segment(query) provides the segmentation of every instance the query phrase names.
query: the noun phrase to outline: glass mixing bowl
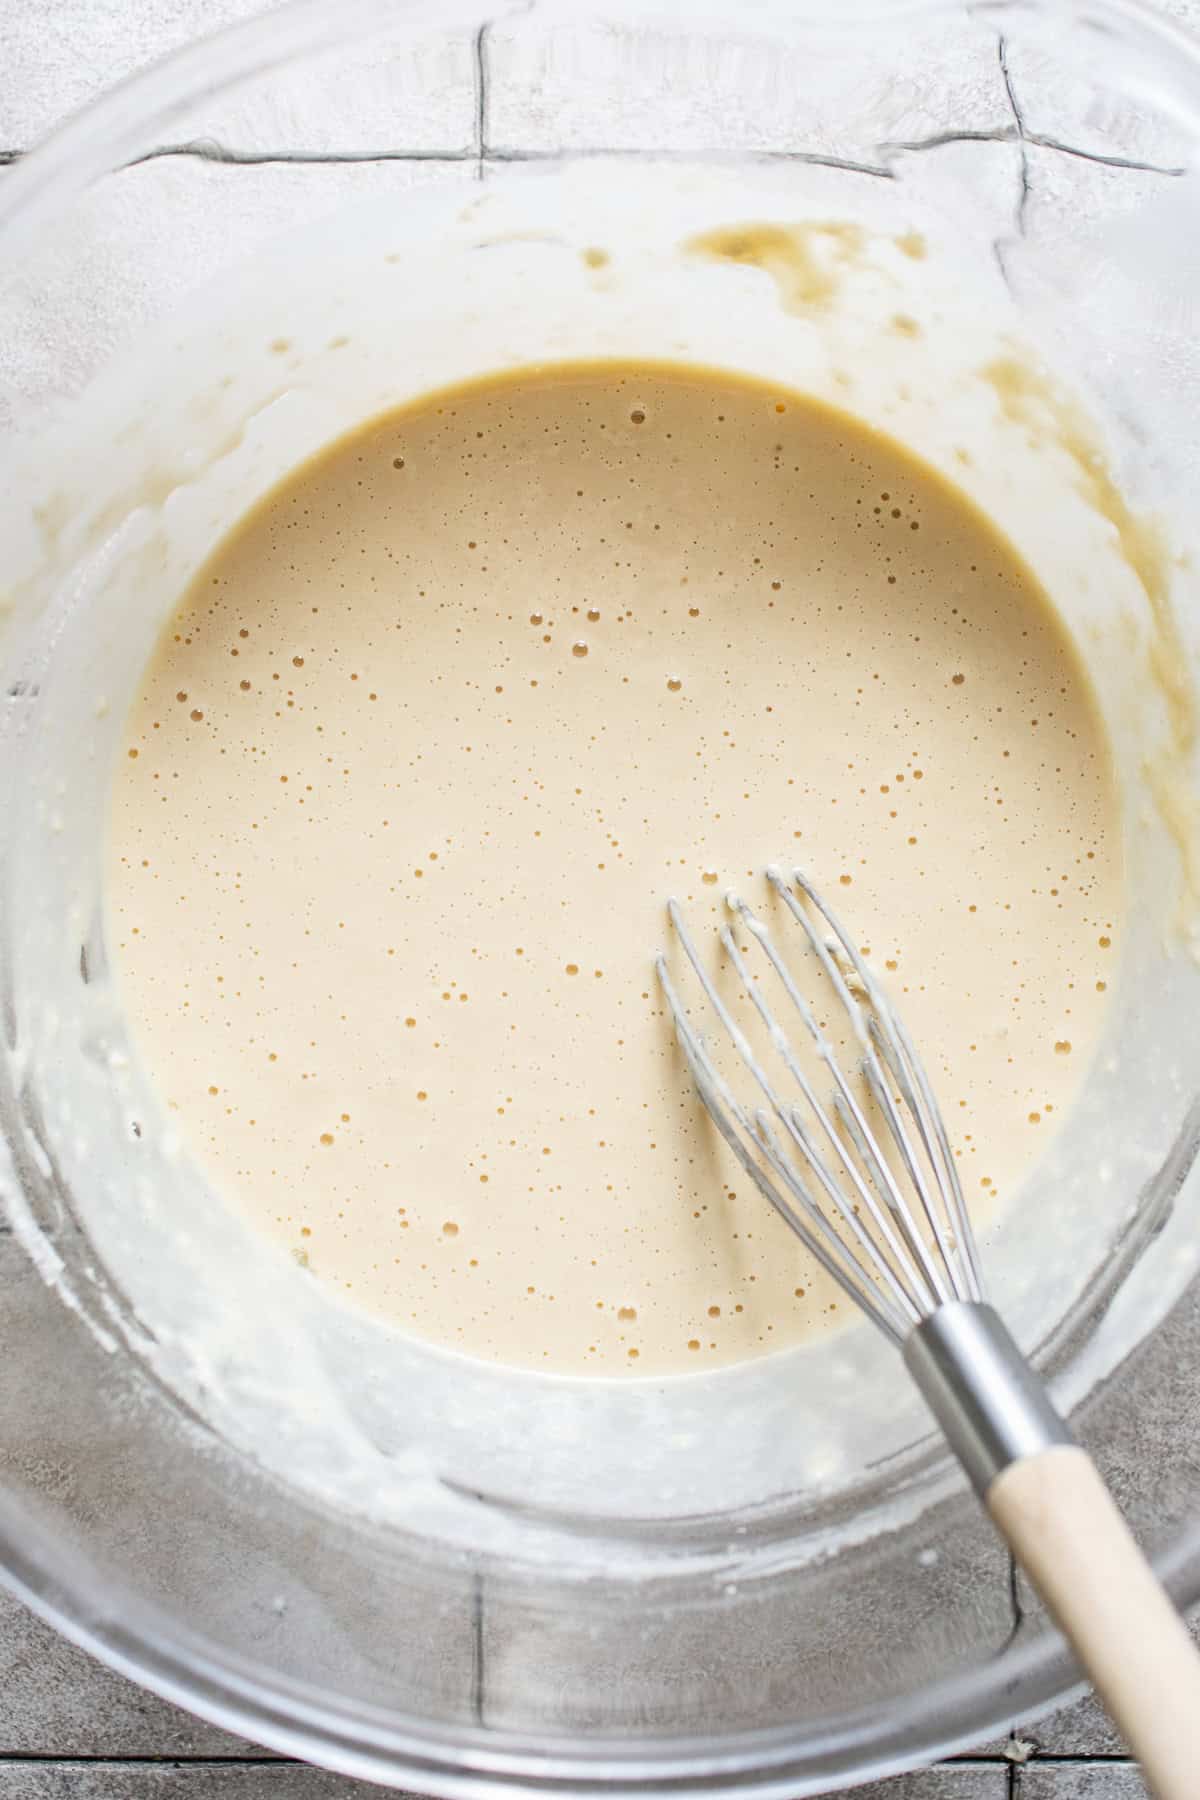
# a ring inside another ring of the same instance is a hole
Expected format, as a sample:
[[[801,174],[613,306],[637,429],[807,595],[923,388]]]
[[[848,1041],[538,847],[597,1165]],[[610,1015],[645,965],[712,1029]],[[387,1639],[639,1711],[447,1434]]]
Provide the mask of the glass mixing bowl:
[[[109,965],[100,871],[106,787],[123,712],[154,634],[208,546],[286,468],[356,419],[438,383],[499,365],[604,353],[688,357],[839,390],[853,408],[876,379],[879,311],[901,305],[913,361],[870,404],[998,512],[1050,584],[1097,683],[1123,791],[1130,898],[1110,1027],[1074,1115],[984,1245],[996,1292],[1182,1603],[1200,1595],[1193,1392],[1200,1337],[1197,1261],[1200,967],[1194,954],[1197,579],[1189,539],[1196,492],[1194,277],[1200,57],[1188,36],[1133,4],[843,4],[439,6],[306,0],[193,47],[113,90],[0,179],[0,426],[4,434],[0,875],[0,1319],[0,1556],[13,1589],[75,1640],[160,1693],[275,1748],[388,1783],[457,1796],[497,1789],[819,1792],[959,1750],[1052,1707],[1077,1681],[1062,1644],[1006,1561],[891,1356],[863,1330],[751,1366],[669,1382],[569,1382],[487,1368],[404,1339],[321,1298],[205,1187],[131,1056]],[[679,245],[701,225],[734,227],[723,266],[689,264]],[[817,259],[817,289],[792,289],[799,243]],[[855,299],[845,318],[819,300],[832,274]]]

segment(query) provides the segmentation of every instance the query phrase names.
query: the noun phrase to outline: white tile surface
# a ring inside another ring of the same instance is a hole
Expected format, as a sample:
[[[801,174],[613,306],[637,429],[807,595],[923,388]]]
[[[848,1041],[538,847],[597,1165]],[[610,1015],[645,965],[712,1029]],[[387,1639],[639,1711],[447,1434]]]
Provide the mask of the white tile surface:
[[[1127,1765],[1095,1763],[1090,1765],[1068,1764],[1034,1766],[1023,1773],[1018,1790],[1019,1800],[1145,1800],[1147,1790],[1137,1769]]]
[[[963,28],[948,49],[944,28],[914,21],[906,35],[903,68],[893,40],[847,59],[832,45],[786,38],[786,10],[769,12],[770,37],[753,28],[762,10],[740,16],[727,32],[701,41],[684,24],[621,31],[581,7],[576,18],[530,12],[497,24],[487,32],[488,102],[485,125],[488,147],[503,153],[605,147],[632,150],[694,148],[830,154],[873,163],[881,142],[919,138],[943,125],[947,82],[957,90],[965,122],[985,127],[1003,123],[1009,115],[991,29]]]
[[[376,1786],[291,1763],[266,1764],[158,1763],[135,1765],[108,1762],[74,1763],[59,1761],[47,1764],[6,1763],[0,1758],[0,1800],[346,1800],[380,1794]],[[962,1800],[976,1800],[972,1794]]]
[[[164,143],[209,136],[234,149],[297,154],[384,154],[421,149],[448,154],[472,147],[475,133],[475,68],[472,31],[440,26],[437,7],[414,9],[412,27],[394,22],[369,42],[324,56],[320,64],[273,77],[268,93],[260,86],[215,104],[200,102],[181,120],[163,126]],[[250,0],[69,0],[21,5],[6,0],[0,7],[0,149],[27,149],[56,123],[128,75],[201,36],[265,10]]]
[[[1008,1792],[1008,1774],[1004,1768],[993,1764],[974,1763],[936,1768],[869,1784],[854,1790],[855,1800],[1003,1800]]]
[[[4,1756],[44,1754],[51,1750],[61,1756],[202,1756],[262,1754],[249,1744],[183,1712],[123,1679],[66,1641],[0,1589],[0,1771]],[[0,1772],[0,1800],[7,1800],[4,1773]]]

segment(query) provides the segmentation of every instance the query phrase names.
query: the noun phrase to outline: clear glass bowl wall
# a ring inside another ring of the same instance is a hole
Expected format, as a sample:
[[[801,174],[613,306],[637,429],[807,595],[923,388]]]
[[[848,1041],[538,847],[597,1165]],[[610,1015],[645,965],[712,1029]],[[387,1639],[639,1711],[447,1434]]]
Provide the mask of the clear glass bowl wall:
[[[838,1404],[863,1413],[836,1480],[805,1488],[789,1456],[813,1400],[779,1367],[674,1394],[476,1376],[231,1282],[232,1303],[260,1316],[258,1357],[338,1396],[337,1427],[298,1420],[229,1356],[198,1372],[187,1334],[240,1251],[239,1228],[184,1159],[141,1124],[156,1106],[128,1058],[106,950],[98,857],[114,732],[154,630],[206,546],[283,468],[360,415],[470,364],[669,344],[670,281],[646,330],[578,324],[568,283],[549,339],[543,326],[564,258],[613,229],[632,182],[676,195],[702,169],[741,217],[866,218],[879,231],[920,224],[986,283],[1098,420],[1129,504],[1185,519],[1196,492],[1194,306],[1191,272],[1200,63],[1190,40],[1133,6],[995,5],[467,8],[298,5],[199,45],[113,91],[0,178],[0,424],[5,440],[0,981],[3,996],[0,1467],[0,1551],[12,1585],[61,1628],[149,1686],[265,1743],[377,1779],[452,1795],[495,1787],[819,1791],[971,1744],[1061,1698],[1074,1673],[881,1348],[847,1351]],[[1073,1127],[995,1256],[1000,1294],[1182,1600],[1200,1594],[1191,1376],[1200,1348],[1195,1279],[1198,970],[1179,928],[1179,845],[1152,802],[1147,733],[1175,734],[1175,791],[1186,811],[1194,746],[1168,681],[1162,718],[1120,714],[1119,678],[1102,676],[1126,791],[1132,920],[1111,1033]],[[1080,1240],[1052,1313],[1028,1303],[1019,1270],[1053,1226],[1055,1195]],[[352,278],[389,234],[405,291],[385,319]],[[1199,618],[1189,565],[1170,565],[1177,675],[1190,669]],[[486,259],[451,349],[437,319],[447,269]],[[154,1250],[164,1213],[195,1220],[171,1267]],[[557,176],[578,167],[578,217],[566,218]],[[354,350],[331,380],[326,352],[339,336]],[[211,1400],[224,1387],[238,1399],[225,1430]]]

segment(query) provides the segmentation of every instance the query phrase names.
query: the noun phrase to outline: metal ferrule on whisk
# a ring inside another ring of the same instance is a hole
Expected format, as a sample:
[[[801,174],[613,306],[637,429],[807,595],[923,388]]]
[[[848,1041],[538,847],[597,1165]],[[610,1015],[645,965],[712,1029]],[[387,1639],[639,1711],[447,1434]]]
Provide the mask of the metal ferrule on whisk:
[[[1013,1463],[1051,1447],[1074,1442],[1069,1426],[1059,1417],[1040,1378],[1034,1373],[1000,1316],[987,1302],[955,1301],[939,1307],[911,1331],[902,1348],[904,1362],[979,1495],[984,1497],[995,1478]]]

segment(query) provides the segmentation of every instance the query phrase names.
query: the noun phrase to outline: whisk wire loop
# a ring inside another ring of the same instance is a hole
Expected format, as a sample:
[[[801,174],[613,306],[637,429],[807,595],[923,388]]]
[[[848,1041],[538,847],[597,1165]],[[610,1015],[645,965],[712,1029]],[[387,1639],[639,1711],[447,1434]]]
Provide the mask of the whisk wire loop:
[[[900,1345],[921,1315],[893,1278],[883,1284],[895,1297],[887,1299],[815,1198],[797,1163],[785,1154],[764,1113],[750,1114],[713,1062],[704,1038],[694,1027],[669,972],[664,955],[655,959],[658,979],[672,1015],[677,1038],[706,1109],[745,1172],[824,1269],[855,1298],[876,1324]],[[752,1049],[729,1012],[703,964],[677,907],[672,901],[670,911],[678,940],[713,1010],[744,1060],[754,1062]],[[838,1191],[832,1176],[812,1145],[805,1160],[826,1193]]]
[[[676,938],[712,1014],[767,1103],[752,1111],[737,1095],[690,1016],[662,954],[655,965],[679,1042],[705,1106],[744,1170],[822,1266],[889,1337],[902,1343],[916,1324],[951,1301],[984,1299],[978,1256],[949,1140],[928,1079],[914,1045],[860,952],[827,903],[801,870],[788,879],[771,868],[767,877],[788,918],[796,922],[846,1025],[857,1055],[857,1084],[762,918],[739,895],[727,895],[728,908],[746,944],[728,923],[719,934],[726,961],[765,1030],[770,1048],[796,1092],[783,1092],[710,973],[675,901],[667,907]],[[819,1062],[833,1082],[831,1099],[824,1101],[783,1020],[796,1014]],[[747,959],[749,942],[761,949],[785,1005],[782,1013]]]

